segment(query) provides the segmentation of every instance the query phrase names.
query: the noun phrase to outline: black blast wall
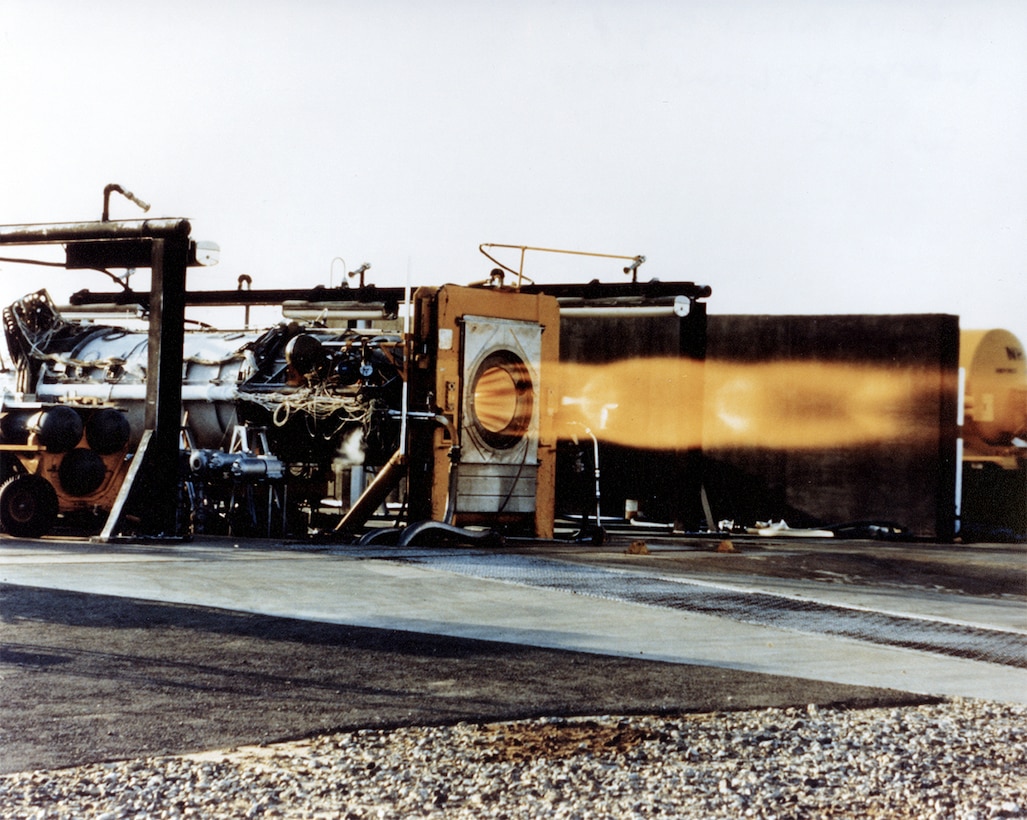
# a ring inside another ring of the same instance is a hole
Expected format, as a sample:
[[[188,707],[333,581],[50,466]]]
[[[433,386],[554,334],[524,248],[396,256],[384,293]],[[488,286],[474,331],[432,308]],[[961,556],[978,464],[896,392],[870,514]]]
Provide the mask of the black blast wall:
[[[714,518],[749,525],[757,521],[784,520],[792,527],[821,526],[860,521],[891,522],[908,528],[913,535],[948,540],[954,535],[959,331],[958,317],[948,315],[722,316],[708,318],[707,374],[716,360],[759,365],[784,360],[830,362],[877,367],[898,385],[908,385],[919,435],[913,440],[891,440],[789,451],[765,446],[758,440],[704,447],[704,479]],[[707,429],[716,403],[708,381],[705,406]]]
[[[639,512],[650,520],[672,522],[693,531],[704,521],[701,504],[702,454],[699,448],[668,450],[638,449],[600,442],[599,456],[602,515],[622,518],[628,498],[638,502]],[[632,317],[628,316],[578,317],[562,315],[560,331],[560,361],[599,364],[629,360],[672,357],[703,361],[706,348],[706,303],[692,301],[688,316]],[[557,467],[557,512],[594,517],[596,511],[593,442],[583,434],[577,444],[566,441],[561,444]],[[681,408],[682,424],[702,433],[702,383],[696,385],[696,398]],[[656,403],[667,400],[665,395],[653,395],[646,399]]]

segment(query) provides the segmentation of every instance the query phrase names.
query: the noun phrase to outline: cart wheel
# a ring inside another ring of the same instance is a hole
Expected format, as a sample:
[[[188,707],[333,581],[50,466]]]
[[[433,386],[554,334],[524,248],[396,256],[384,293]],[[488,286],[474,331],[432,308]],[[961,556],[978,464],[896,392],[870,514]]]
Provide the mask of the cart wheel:
[[[0,486],[0,529],[16,537],[38,538],[50,531],[56,520],[58,511],[58,498],[52,485],[42,477],[30,474],[14,476]]]

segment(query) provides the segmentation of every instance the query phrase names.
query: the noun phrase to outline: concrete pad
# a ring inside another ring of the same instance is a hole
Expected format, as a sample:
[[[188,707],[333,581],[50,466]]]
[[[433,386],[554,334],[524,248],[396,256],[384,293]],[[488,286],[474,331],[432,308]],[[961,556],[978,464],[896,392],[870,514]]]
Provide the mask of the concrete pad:
[[[803,633],[724,618],[479,578],[409,562],[413,553],[353,549],[322,552],[260,548],[232,548],[231,544],[107,545],[60,541],[27,542],[0,540],[0,581],[5,583],[196,605],[337,624],[386,628],[665,661],[712,666],[895,689],[933,695],[977,697],[1027,703],[1027,670],[870,643],[854,639]],[[970,602],[965,610],[945,615],[1000,630],[1016,622],[1016,602]],[[881,599],[866,591],[843,590],[843,596],[869,607],[880,607]],[[800,581],[791,581],[789,594],[810,593]],[[899,607],[903,599],[890,596],[889,607]]]

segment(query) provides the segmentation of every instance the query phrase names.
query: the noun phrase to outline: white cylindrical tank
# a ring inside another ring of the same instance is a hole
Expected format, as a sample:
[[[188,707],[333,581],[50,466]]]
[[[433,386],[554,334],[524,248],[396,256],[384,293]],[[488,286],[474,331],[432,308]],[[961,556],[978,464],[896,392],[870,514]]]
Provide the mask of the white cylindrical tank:
[[[999,329],[986,330],[966,330],[961,332],[960,365],[965,377],[963,438],[966,455],[990,455],[998,448],[1012,447],[1016,438],[1027,438],[1027,361],[1022,343],[1010,331]]]

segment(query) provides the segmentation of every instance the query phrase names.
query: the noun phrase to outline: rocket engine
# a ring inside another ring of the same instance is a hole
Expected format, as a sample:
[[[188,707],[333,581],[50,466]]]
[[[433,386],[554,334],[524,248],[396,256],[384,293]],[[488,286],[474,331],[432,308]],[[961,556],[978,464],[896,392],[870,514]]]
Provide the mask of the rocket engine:
[[[512,527],[541,536],[552,535],[554,454],[549,393],[542,387],[547,365],[558,357],[559,308],[555,299],[500,289],[447,287],[418,289],[413,303],[413,331],[284,323],[263,332],[188,331],[185,335],[182,374],[182,530],[191,532],[280,535],[331,528],[331,514],[348,513],[347,532],[366,523],[368,501],[361,502],[364,480],[382,474],[370,513],[390,497],[404,507],[407,520],[429,519],[457,526]],[[123,327],[67,322],[42,290],[3,310],[8,347],[18,369],[18,389],[33,395],[31,408],[44,418],[98,407],[113,408],[128,430],[116,457],[128,461],[144,436],[148,334]],[[7,429],[26,431],[26,411],[10,396],[0,408],[4,479],[40,473],[14,446],[47,449],[41,432],[7,434]],[[48,495],[42,520],[34,523],[31,534],[42,534],[69,505]],[[81,451],[73,444],[50,457],[58,471]],[[109,510],[113,502],[109,492],[97,506]]]

